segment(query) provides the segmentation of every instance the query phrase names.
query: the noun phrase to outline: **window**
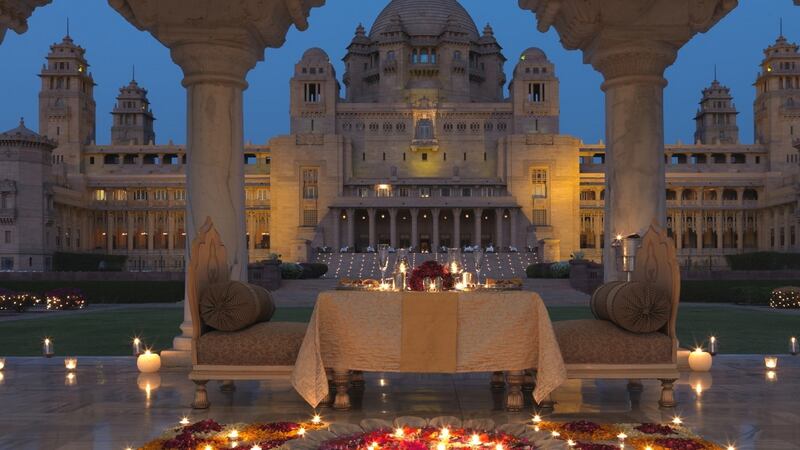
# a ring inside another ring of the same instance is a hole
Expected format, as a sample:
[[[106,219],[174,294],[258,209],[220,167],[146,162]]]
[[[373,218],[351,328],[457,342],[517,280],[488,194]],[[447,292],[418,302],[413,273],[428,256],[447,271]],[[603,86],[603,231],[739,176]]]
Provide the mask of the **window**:
[[[303,226],[309,227],[317,225],[317,218],[318,214],[316,209],[307,209],[303,211]]]
[[[528,88],[528,102],[545,102],[545,87],[544,83],[529,83]]]
[[[95,163],[95,157],[91,156],[90,158],[89,156],[89,161],[90,165],[94,165]]]
[[[423,198],[429,198],[431,195],[431,191],[430,187],[421,187],[419,191],[420,193],[420,197]]]
[[[399,190],[399,196],[402,197],[409,197],[410,195],[410,189],[407,187],[401,187]]]
[[[547,209],[542,209],[534,208],[532,212],[532,224],[536,226],[548,226],[547,219]]]
[[[461,196],[464,197],[471,197],[472,195],[472,189],[470,188],[462,188],[461,192]]]
[[[303,199],[318,199],[318,169],[314,168],[315,169],[302,169],[303,194]]]
[[[422,153],[421,156],[422,161],[427,161],[428,159],[428,154],[426,153]]]
[[[255,154],[245,154],[244,157],[244,164],[247,165],[256,165],[257,163],[257,158]]]
[[[146,190],[140,189],[138,190],[134,190],[134,200],[137,201],[146,201],[148,197],[148,194]]]
[[[123,189],[116,189],[113,194],[113,200],[118,201],[127,201],[127,191]]]
[[[359,189],[358,187],[358,197],[362,198],[366,198],[369,197],[370,192],[369,188],[364,187],[360,187]]]
[[[168,198],[167,191],[162,189],[160,190],[155,190],[154,193],[154,199],[157,201],[166,201]]]
[[[391,186],[389,185],[382,184],[376,186],[376,196],[379,197],[390,197],[391,195]]]
[[[11,242],[11,233],[13,233],[9,230],[6,230],[4,233],[4,240],[5,244],[10,244]]]
[[[304,83],[304,101],[307,103],[318,103],[322,101],[321,83]]]
[[[182,189],[178,190],[173,191],[173,200],[178,201],[185,201],[186,193],[186,191]]]
[[[533,169],[531,173],[531,181],[533,189],[533,196],[540,198],[547,198],[547,169]]]
[[[94,199],[97,201],[106,201],[106,191],[101,189],[98,189],[94,191]]]
[[[266,189],[258,189],[256,193],[256,199],[259,201],[265,201],[269,200],[269,191]]]
[[[444,197],[450,197],[451,193],[451,189],[448,187],[442,187],[441,190],[441,196]]]

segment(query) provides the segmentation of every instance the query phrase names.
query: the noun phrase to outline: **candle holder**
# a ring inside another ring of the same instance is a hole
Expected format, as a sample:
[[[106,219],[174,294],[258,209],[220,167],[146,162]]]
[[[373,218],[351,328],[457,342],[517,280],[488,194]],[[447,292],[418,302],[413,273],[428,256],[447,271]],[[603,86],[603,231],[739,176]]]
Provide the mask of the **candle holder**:
[[[66,371],[73,371],[77,369],[78,362],[77,358],[73,357],[66,357],[64,361]]]
[[[798,343],[798,339],[795,337],[791,337],[790,340],[790,354],[793,356],[797,356],[800,352],[800,343]]]
[[[143,353],[144,349],[142,341],[137,337],[136,336],[133,340],[132,345],[132,350],[133,356],[137,357]]]
[[[777,367],[778,362],[778,358],[775,356],[766,356],[764,359],[765,367],[770,370],[775,370]]]
[[[712,335],[709,339],[709,352],[712,356],[716,356],[718,352],[718,342],[716,337]]]
[[[0,358],[0,371],[2,371],[3,370],[5,366],[6,360],[5,358]]]
[[[73,386],[77,384],[77,375],[73,372],[69,371],[65,376],[65,385],[68,386]]]
[[[54,355],[54,348],[53,341],[49,338],[45,338],[43,341],[42,352],[43,350],[43,356],[47,358],[52,358]]]
[[[458,276],[463,270],[463,265],[460,248],[449,248],[448,251],[448,256],[446,268],[453,276]]]
[[[427,292],[431,292],[434,290],[433,281],[430,277],[425,277],[423,280],[423,289]]]

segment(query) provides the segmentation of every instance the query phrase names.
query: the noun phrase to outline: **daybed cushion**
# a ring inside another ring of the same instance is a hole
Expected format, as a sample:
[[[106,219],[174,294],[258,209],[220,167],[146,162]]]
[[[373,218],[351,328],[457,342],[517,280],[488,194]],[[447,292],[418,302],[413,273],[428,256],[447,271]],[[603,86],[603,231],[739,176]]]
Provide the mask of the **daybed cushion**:
[[[565,364],[656,364],[672,362],[673,343],[670,337],[662,333],[658,332],[644,334],[632,333],[622,329],[609,321],[589,319],[584,320],[556,321],[553,325]]]
[[[243,330],[234,332],[213,331],[203,334],[197,341],[197,352],[198,364],[211,365],[254,366],[289,366],[294,365],[306,332],[307,323],[273,322],[262,322],[251,326]]]
[[[201,293],[200,304],[200,313],[203,323],[216,330],[223,331],[238,331],[256,323],[268,321],[274,313],[275,307],[269,292],[262,287],[238,281],[227,281],[210,285]]]
[[[628,331],[636,333],[650,333],[662,329],[667,323],[671,316],[671,300],[667,291],[653,284],[635,281],[633,282],[614,282],[603,285],[596,291],[591,300],[591,309],[597,319],[610,321]]]

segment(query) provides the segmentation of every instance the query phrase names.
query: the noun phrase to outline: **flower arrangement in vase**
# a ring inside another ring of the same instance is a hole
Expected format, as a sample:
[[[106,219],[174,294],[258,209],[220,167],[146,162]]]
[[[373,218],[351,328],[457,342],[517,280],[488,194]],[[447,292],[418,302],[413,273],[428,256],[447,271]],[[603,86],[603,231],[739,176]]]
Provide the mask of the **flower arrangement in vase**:
[[[425,291],[424,281],[425,277],[434,280],[441,277],[442,281],[442,290],[451,290],[454,288],[455,280],[452,274],[442,265],[435,261],[428,261],[413,269],[409,281],[409,286],[412,291]]]

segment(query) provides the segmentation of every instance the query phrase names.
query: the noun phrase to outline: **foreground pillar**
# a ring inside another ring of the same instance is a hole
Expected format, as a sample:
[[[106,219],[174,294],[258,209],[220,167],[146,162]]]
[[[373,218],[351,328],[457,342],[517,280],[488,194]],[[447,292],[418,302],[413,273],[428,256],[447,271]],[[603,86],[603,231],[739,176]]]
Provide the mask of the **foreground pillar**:
[[[243,154],[243,91],[247,88],[246,75],[263,57],[265,48],[282,46],[289,27],[294,23],[300,30],[307,27],[306,19],[310,7],[322,5],[325,0],[242,0],[223,7],[213,0],[150,2],[127,0],[109,0],[109,4],[137,28],[148,31],[170,50],[173,61],[182,69],[184,76],[182,83],[187,91],[187,196],[186,200],[187,268],[191,265],[191,244],[199,229],[210,216],[227,250],[231,280],[246,280],[248,257],[246,243]],[[185,301],[184,321],[181,325],[182,334],[175,339],[173,350],[162,353],[165,365],[184,365],[189,363],[192,332],[191,314]]]
[[[643,233],[652,222],[665,226],[665,175],[663,143],[663,90],[667,82],[663,77],[664,70],[674,62],[679,49],[697,33],[707,31],[738,4],[738,0],[655,0],[644,2],[633,0],[612,0],[600,2],[587,2],[583,0],[519,0],[520,6],[536,13],[539,31],[546,32],[552,25],[558,32],[566,49],[581,49],[586,63],[590,64],[605,77],[602,88],[606,95],[606,160],[605,233],[604,268],[606,281],[621,279],[621,274],[617,272],[612,248],[613,236],[620,234]]]
[[[411,244],[414,252],[420,252],[419,244],[418,219],[419,209],[415,208],[410,209],[411,223]]]
[[[373,249],[377,249],[376,226],[376,208],[370,208],[367,210],[368,216],[368,233],[369,244]]]
[[[440,222],[439,224],[440,209],[438,208],[431,209],[432,231],[432,253],[439,253],[441,247],[440,240]]]

